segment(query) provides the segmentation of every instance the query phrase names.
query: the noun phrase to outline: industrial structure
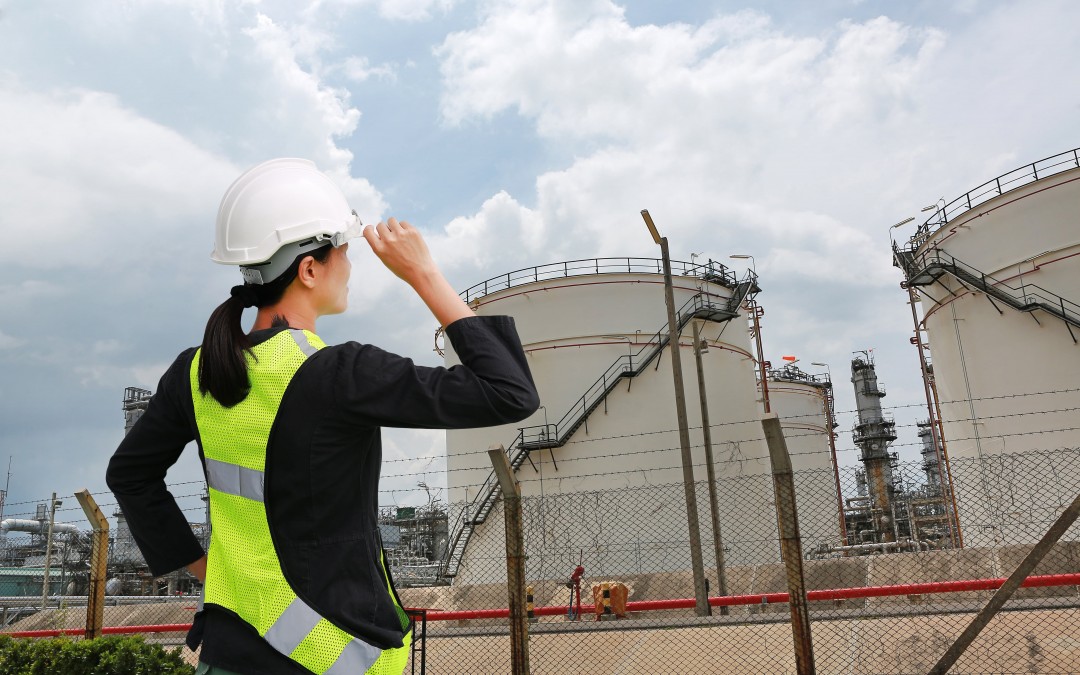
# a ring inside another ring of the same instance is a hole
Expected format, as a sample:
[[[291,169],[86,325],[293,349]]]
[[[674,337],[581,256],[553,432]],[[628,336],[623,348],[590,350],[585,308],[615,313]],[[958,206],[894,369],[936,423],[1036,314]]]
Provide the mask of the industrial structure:
[[[672,401],[673,374],[668,358],[659,358],[669,345],[661,260],[642,258],[608,258],[562,262],[511,272],[473,286],[461,294],[479,315],[513,315],[541,398],[541,409],[522,424],[447,432],[449,501],[467,503],[465,511],[450,524],[450,548],[444,575],[458,583],[491,582],[499,571],[488,565],[470,565],[470,555],[485,555],[503,535],[497,487],[485,450],[500,443],[507,449],[525,497],[541,498],[552,508],[589,491],[642,487],[641,499],[648,501],[647,486],[681,483],[683,476],[679,458],[678,423]],[[717,476],[746,482],[737,498],[725,499],[721,520],[728,565],[777,556],[776,532],[766,446],[761,434],[755,358],[742,317],[744,302],[759,291],[754,273],[739,277],[726,266],[712,260],[696,263],[672,262],[677,323],[682,332],[683,378],[688,393],[697,390],[690,322],[696,322],[709,351],[702,355]],[[601,535],[586,525],[574,532],[546,532],[527,551],[531,577],[559,576],[584,556],[586,568],[608,572],[635,570],[642,556],[661,555],[670,569],[690,569],[685,534],[663,524],[677,508],[685,512],[685,504],[664,503],[617,523],[603,523]],[[705,477],[699,405],[687,405],[698,481]],[[699,499],[699,521],[709,523],[708,501]],[[459,362],[451,347],[444,352],[447,366]]]
[[[958,544],[973,536],[988,543],[1027,543],[1037,540],[1045,525],[1060,508],[1059,497],[1040,490],[1039,476],[1018,477],[1008,469],[1010,458],[1019,454],[1080,447],[1080,429],[1075,422],[1080,403],[1080,243],[1077,205],[1080,201],[1080,152],[1074,149],[1024,166],[990,180],[947,203],[942,199],[925,209],[933,213],[903,245],[894,244],[894,263],[903,271],[916,328],[911,342],[917,346],[926,385],[929,437],[943,484],[979,485],[978,493],[948,495],[959,521]],[[984,471],[972,481],[955,481],[962,472]],[[1063,469],[1048,461],[1044,470],[1048,479]],[[998,463],[1002,470],[985,473],[986,461]]]

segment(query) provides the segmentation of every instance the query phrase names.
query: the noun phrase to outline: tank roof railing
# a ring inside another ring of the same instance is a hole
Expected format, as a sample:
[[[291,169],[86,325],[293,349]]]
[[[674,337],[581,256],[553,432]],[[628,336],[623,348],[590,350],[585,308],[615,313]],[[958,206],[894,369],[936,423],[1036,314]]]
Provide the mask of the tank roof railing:
[[[811,385],[819,386],[827,386],[831,387],[831,382],[826,374],[814,375],[807,373],[794,365],[787,365],[781,368],[769,368],[766,372],[769,379],[797,382],[804,382]]]
[[[585,275],[609,274],[646,273],[663,274],[663,259],[652,258],[620,257],[616,258],[594,258],[565,261],[520,269],[496,276],[472,286],[459,294],[467,303],[486,295],[511,288],[544,280]],[[702,264],[671,260],[671,267],[673,276],[692,277],[719,284],[732,289],[739,283],[735,272],[722,263],[710,259]]]
[[[907,248],[911,251],[917,250],[934,232],[967,211],[991,199],[1033,182],[1073,168],[1080,168],[1080,147],[1027,164],[1001,175],[982,184],[935,210],[934,214],[919,226],[915,234],[909,239]]]

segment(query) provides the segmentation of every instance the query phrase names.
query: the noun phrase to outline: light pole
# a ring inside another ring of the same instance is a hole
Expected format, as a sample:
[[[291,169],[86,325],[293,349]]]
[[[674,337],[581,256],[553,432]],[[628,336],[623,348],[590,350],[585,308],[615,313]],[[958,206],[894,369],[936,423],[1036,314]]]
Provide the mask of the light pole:
[[[668,345],[670,350],[675,392],[675,398],[680,440],[682,465],[695,593],[695,613],[700,616],[708,616],[710,612],[706,587],[700,541],[700,534],[693,468],[693,463],[690,447],[678,332],[679,328],[675,312],[672,277],[667,238],[660,236],[648,211],[642,209],[641,214],[654,240],[660,247],[663,261],[665,294],[669,331]]]
[[[760,387],[761,385],[763,408],[765,413],[771,412],[767,378],[767,364],[763,357],[763,350],[759,318],[761,313],[760,307],[756,301],[756,297],[752,297],[747,306],[751,313],[757,353]],[[732,259],[750,259],[754,276],[754,284],[756,285],[757,278],[756,267],[756,261],[752,255],[746,254],[735,254],[728,256]]]
[[[830,366],[826,363],[820,362],[811,362],[811,365],[827,368],[828,389],[824,397],[824,410],[826,418],[827,432],[829,440],[831,458],[834,471],[834,477],[838,511],[839,526],[841,537],[842,545],[849,545],[846,529],[846,521],[844,512],[842,492],[838,466],[835,441],[836,436],[834,430],[836,426],[834,419],[833,401],[834,401],[833,385]]]
[[[51,556],[51,550],[56,508],[63,503],[56,499],[55,491],[52,495],[50,503],[50,516],[45,551],[45,562],[43,579],[42,600],[42,612],[46,609],[47,605],[49,586],[49,579]]]
[[[711,439],[711,430],[708,409],[706,386],[702,357],[702,353],[708,349],[707,342],[701,339],[697,321],[693,320],[693,328],[694,350],[700,399],[702,425],[709,493],[718,586],[717,591],[719,596],[727,596],[726,567],[719,517],[717,487]],[[727,605],[722,605],[720,611],[721,615],[728,615],[729,611]]]

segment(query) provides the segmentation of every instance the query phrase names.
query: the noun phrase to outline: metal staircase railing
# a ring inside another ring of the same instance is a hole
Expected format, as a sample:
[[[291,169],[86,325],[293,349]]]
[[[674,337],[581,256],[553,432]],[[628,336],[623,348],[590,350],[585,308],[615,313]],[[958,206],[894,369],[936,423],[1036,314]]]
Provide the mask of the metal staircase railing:
[[[996,299],[1019,311],[1029,313],[1040,310],[1064,321],[1075,344],[1078,339],[1072,327],[1080,327],[1080,305],[1037,285],[1024,282],[1022,276],[1018,286],[997,279],[957,259],[944,251],[934,248],[921,254],[912,250],[902,250],[894,244],[894,258],[897,264],[904,272],[910,286],[928,286],[945,274],[949,274],[967,286],[985,293],[988,297]]]
[[[582,425],[587,425],[588,416],[599,406],[622,379],[635,377],[646,369],[663,351],[670,339],[666,322],[637,353],[621,356],[613,362],[556,423],[520,428],[516,437],[507,448],[511,466],[515,472],[524,464],[532,450],[560,447],[565,444]],[[441,576],[446,580],[455,576],[472,533],[476,526],[484,523],[499,497],[499,483],[493,470],[465,510],[451,538]],[[721,303],[702,291],[694,295],[675,313],[679,332],[691,319],[698,318],[716,322],[727,322],[739,315],[738,310],[747,297],[757,293],[756,276],[749,270],[744,280],[733,283],[732,295]]]

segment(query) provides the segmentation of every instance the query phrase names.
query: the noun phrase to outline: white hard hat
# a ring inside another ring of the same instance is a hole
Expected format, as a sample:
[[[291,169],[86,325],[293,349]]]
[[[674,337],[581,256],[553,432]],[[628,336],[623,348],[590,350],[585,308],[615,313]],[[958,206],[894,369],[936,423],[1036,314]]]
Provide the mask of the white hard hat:
[[[216,222],[215,246],[210,259],[221,264],[240,265],[245,281],[250,284],[268,283],[284,272],[299,254],[330,244],[337,247],[361,233],[363,225],[339,188],[309,160],[283,158],[266,161],[246,171],[229,187],[222,199]]]

